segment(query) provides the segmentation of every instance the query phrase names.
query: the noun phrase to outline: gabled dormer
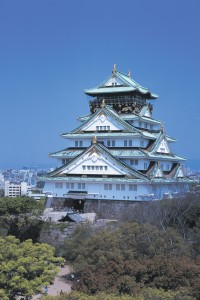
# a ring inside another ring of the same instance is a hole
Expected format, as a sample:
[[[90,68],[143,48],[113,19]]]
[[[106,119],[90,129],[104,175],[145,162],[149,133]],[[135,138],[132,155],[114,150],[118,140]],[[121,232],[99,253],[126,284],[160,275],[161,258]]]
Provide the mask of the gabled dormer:
[[[160,178],[164,177],[164,175],[159,162],[155,163],[155,164],[152,170],[149,175],[150,175],[151,178]]]
[[[152,114],[150,110],[149,106],[144,106],[139,113],[140,118],[141,117],[145,117],[150,118],[152,117]]]
[[[127,177],[138,179],[149,180],[146,176],[130,167],[124,163],[120,160],[111,155],[111,153],[102,145],[97,143],[94,137],[93,144],[84,151],[79,155],[63,166],[48,174],[51,177],[79,176],[94,177],[92,176],[121,177]]]
[[[170,153],[170,149],[167,141],[164,137],[159,144],[156,151],[158,153],[168,154]]]
[[[163,130],[159,133],[159,134],[157,138],[153,144],[151,144],[151,145],[148,149],[151,153],[166,154],[170,154],[171,152],[166,136]]]
[[[112,76],[112,77],[108,79],[108,81],[104,83],[104,86],[107,87],[111,87],[116,86],[114,87],[124,86],[124,82],[115,76]]]
[[[76,133],[93,132],[99,131],[120,132],[128,132],[141,134],[140,131],[130,124],[125,121],[121,118],[119,116],[111,107],[105,105],[104,101],[100,108],[93,114],[88,118],[78,127],[74,129],[71,133],[76,134]],[[67,136],[64,132],[63,136]]]

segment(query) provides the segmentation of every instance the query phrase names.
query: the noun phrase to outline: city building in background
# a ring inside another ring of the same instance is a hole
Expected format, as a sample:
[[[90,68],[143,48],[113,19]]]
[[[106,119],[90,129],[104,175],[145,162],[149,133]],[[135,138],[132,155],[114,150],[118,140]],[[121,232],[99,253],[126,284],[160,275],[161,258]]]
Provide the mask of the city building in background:
[[[17,182],[19,183],[15,182],[5,181],[5,197],[14,197],[23,196],[27,195],[27,191],[28,187],[27,182]]]
[[[43,193],[44,182],[40,180],[38,180],[38,177],[47,173],[47,170],[43,169],[37,169],[37,167],[32,167],[26,166],[19,170],[11,169],[1,170],[0,173],[0,188],[1,196],[10,197],[24,196],[28,196],[33,198],[37,200],[46,197]]]

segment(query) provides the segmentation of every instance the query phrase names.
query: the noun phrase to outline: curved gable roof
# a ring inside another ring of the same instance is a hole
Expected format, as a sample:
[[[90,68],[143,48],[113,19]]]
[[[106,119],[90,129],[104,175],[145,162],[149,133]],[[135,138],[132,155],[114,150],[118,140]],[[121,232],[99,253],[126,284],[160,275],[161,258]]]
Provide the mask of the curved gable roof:
[[[154,99],[158,98],[158,95],[151,93],[149,89],[142,86],[138,83],[132,78],[128,75],[125,75],[124,73],[114,70],[107,80],[103,81],[104,82],[94,88],[89,89],[85,89],[84,92],[88,95],[94,96],[99,94],[114,93],[121,92],[119,93],[128,92],[132,92],[136,91],[143,95],[145,95],[150,99]]]

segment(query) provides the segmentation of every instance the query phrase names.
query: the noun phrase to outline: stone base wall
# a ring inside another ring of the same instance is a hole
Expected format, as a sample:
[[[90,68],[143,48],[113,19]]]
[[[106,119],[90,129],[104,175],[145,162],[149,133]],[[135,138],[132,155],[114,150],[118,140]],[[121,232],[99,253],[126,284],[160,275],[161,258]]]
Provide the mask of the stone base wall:
[[[66,223],[59,224],[55,224],[45,223],[40,232],[40,234],[38,242],[45,243],[47,243],[53,246],[56,246],[64,241],[70,237],[74,232],[79,224],[74,223],[70,223],[66,222]]]
[[[97,219],[110,219],[125,220],[130,217],[131,213],[133,210],[137,202],[124,201],[104,200],[86,200],[84,204],[84,213],[91,212],[95,212],[97,215]]]

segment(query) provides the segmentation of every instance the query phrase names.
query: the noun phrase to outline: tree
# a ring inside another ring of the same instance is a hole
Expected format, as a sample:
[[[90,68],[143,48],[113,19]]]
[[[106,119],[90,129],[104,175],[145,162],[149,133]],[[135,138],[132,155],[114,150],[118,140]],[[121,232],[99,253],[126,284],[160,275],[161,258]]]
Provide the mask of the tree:
[[[31,239],[36,242],[43,222],[39,218],[44,209],[44,200],[37,201],[29,197],[23,196],[22,197],[10,198],[6,197],[4,198],[0,198],[0,236],[12,235],[20,239],[21,242],[27,239]]]
[[[46,244],[38,244],[40,243],[33,244],[31,240],[27,240],[22,243],[17,239],[13,236],[9,236],[5,238],[0,238],[0,274],[1,272],[0,281],[0,292],[5,297],[0,299],[7,299],[6,297],[13,300],[16,295],[23,295],[30,296],[41,291],[42,287],[50,284],[54,277],[57,271],[56,264],[60,264],[63,259],[61,258],[56,258],[54,255],[54,248]]]
[[[195,300],[195,299],[187,295],[186,295],[184,291],[176,292],[166,291],[155,289],[145,289],[144,291],[135,296],[123,295],[117,296],[119,295],[112,294],[100,293],[96,295],[90,295],[78,292],[73,292],[69,294],[65,294],[58,296],[51,296],[47,295],[42,297],[41,300]]]
[[[72,289],[92,295],[96,295],[100,292],[117,294],[122,295],[126,294],[134,297],[143,289],[152,287],[156,289],[169,290],[175,292],[185,288],[185,295],[194,296],[200,300],[200,257],[193,258],[191,254],[190,247],[177,231],[169,227],[164,230],[148,224],[139,224],[135,222],[130,222],[121,224],[116,228],[112,229],[87,231],[82,228],[83,232],[82,237],[80,228],[76,233],[62,248],[62,252],[66,259],[72,259],[75,275],[78,280],[74,282]],[[159,292],[157,297],[159,300]]]
[[[11,197],[0,198],[0,216],[4,216],[6,214],[15,215],[32,213],[36,215],[42,213],[44,209],[44,206],[45,204],[43,200],[37,201],[31,197],[23,196],[21,197],[9,198]]]

